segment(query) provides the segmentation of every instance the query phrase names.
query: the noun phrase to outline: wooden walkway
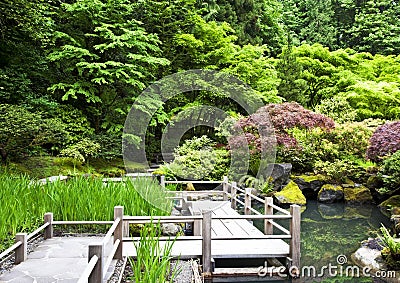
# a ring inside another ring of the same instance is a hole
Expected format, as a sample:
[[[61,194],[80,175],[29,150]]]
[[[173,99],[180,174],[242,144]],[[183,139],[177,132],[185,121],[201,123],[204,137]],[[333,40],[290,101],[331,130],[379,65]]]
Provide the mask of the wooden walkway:
[[[212,235],[211,250],[212,258],[216,259],[259,258],[266,258],[289,257],[289,246],[283,239],[261,239],[265,235],[246,219],[213,219],[211,226],[211,237]],[[178,237],[173,246],[171,256],[182,259],[193,258],[202,258],[202,239],[195,236],[193,237]],[[201,211],[212,210],[213,217],[224,216],[240,216],[237,212],[231,208],[231,203],[228,201],[197,201],[192,203],[192,208],[195,215],[201,215]],[[136,257],[136,251],[132,240],[129,242],[124,242],[124,255],[129,256]],[[167,239],[163,239],[160,245],[164,245]],[[227,238],[225,239],[217,239],[219,238]],[[258,239],[250,239],[252,238],[260,238]]]
[[[193,236],[180,236],[173,238],[175,242],[172,248],[172,256],[183,259],[194,258],[200,258],[202,262],[203,277],[215,276],[219,273],[214,268],[217,261],[231,260],[249,262],[253,259],[263,259],[280,258],[285,261],[288,267],[300,267],[300,206],[292,205],[289,212],[273,204],[273,198],[262,199],[252,194],[250,189],[243,189],[237,186],[235,182],[229,183],[226,177],[222,183],[222,191],[212,191],[213,194],[217,192],[221,194],[223,201],[210,201],[204,200],[188,201],[190,192],[172,192],[168,199],[181,200],[181,209],[191,215],[175,216],[125,216],[123,206],[114,206],[114,221],[53,221],[53,213],[45,213],[44,218],[44,224],[30,234],[24,233],[17,233],[15,239],[15,244],[0,254],[0,263],[5,261],[14,256],[16,265],[23,263],[33,264],[32,256],[28,257],[27,252],[28,243],[41,235],[51,242],[54,225],[111,225],[106,235],[102,237],[100,242],[92,243],[85,243],[85,247],[78,248],[80,254],[87,258],[85,266],[79,268],[79,283],[87,282],[100,283],[107,277],[116,260],[122,260],[124,256],[137,257],[134,241],[139,241],[139,238],[129,238],[129,230],[130,224],[141,224],[156,221],[163,223],[186,223],[193,226]],[[70,244],[68,238],[62,238],[66,248],[58,248],[57,253],[63,257],[67,257]],[[264,215],[254,209],[251,204],[253,199],[265,204]],[[264,224],[264,232],[260,231],[248,220],[262,220]],[[274,220],[287,220],[290,225],[289,230],[281,226]],[[33,273],[24,273],[25,264],[14,270],[26,277]],[[235,209],[237,203],[243,205],[245,215],[240,215]],[[43,269],[43,260],[34,265],[34,270]],[[171,237],[162,237],[159,242],[163,246]],[[36,282],[34,278],[24,278],[26,282]],[[0,282],[9,282],[2,274]],[[297,270],[293,273],[288,269],[294,277],[299,276]],[[161,185],[168,183],[162,180]],[[176,184],[182,181],[171,181]],[[77,275],[72,281],[76,282]]]

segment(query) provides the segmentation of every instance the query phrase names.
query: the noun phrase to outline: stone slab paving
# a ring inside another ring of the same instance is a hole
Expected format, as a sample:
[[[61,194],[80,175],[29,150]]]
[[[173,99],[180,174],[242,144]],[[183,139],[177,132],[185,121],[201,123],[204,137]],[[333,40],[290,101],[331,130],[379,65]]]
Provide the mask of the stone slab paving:
[[[13,267],[10,271],[0,275],[0,283],[71,283],[77,281],[87,265],[88,259],[88,248],[89,244],[102,241],[103,237],[55,237],[41,242],[28,257],[26,261]],[[113,273],[116,261],[114,259],[106,275],[106,278],[110,277]],[[112,249],[112,241],[105,246],[105,254],[109,254]]]

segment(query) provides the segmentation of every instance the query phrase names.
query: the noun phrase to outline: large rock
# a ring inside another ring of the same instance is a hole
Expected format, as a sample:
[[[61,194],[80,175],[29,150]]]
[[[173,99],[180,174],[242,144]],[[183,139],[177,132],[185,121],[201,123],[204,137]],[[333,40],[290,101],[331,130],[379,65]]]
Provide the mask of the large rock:
[[[281,164],[272,164],[273,167],[272,170],[271,176],[274,187],[274,190],[279,190],[289,183],[290,180],[289,180],[292,167],[292,164],[288,163],[285,163]]]
[[[379,204],[379,206],[383,214],[384,214],[390,218],[394,225],[395,234],[400,235],[400,195],[395,195],[386,200]]]
[[[293,180],[298,185],[300,189],[307,197],[311,198],[316,199],[319,192],[323,185],[327,183],[327,179],[326,176],[322,175],[302,175],[298,176],[295,176]]]
[[[342,187],[340,186],[329,184],[324,184],[318,194],[318,200],[319,202],[328,203],[332,203],[340,201],[342,201],[344,197],[344,192]]]
[[[292,204],[305,205],[306,203],[306,198],[303,194],[299,187],[295,182],[291,181],[290,180],[289,184],[284,187],[280,192],[276,192],[274,195],[278,202],[278,203],[283,204]]]
[[[400,195],[395,195],[397,196],[393,196],[379,204],[379,206],[380,208],[388,211],[389,212],[394,209],[396,208],[400,208]]]
[[[166,224],[162,224],[161,228],[162,230],[162,234],[166,236],[175,236],[182,231],[182,227],[176,224],[168,223]]]
[[[371,276],[375,272],[379,270],[386,270],[387,267],[382,258],[381,251],[382,249],[377,239],[370,239],[367,241],[363,242],[362,246],[351,256],[352,260],[359,266],[363,268],[365,267],[370,269],[372,272]]]
[[[370,191],[367,187],[363,186],[358,186],[360,187],[349,188],[345,188],[344,191],[344,198],[347,204],[357,204],[372,203],[373,199]]]

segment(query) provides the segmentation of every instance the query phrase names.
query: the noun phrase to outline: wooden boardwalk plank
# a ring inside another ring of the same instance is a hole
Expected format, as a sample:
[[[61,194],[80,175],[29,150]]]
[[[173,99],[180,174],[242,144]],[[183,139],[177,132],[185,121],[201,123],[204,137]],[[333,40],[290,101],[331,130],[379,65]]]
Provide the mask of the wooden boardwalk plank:
[[[244,239],[242,240],[212,240],[212,258],[260,258],[287,257],[289,254],[289,245],[282,240],[277,239],[251,240]],[[200,258],[202,251],[201,244],[202,244],[201,240],[187,240],[183,241],[176,241],[172,248],[172,257],[180,257],[181,259],[196,258]],[[124,255],[129,256],[136,257],[136,251],[133,242],[124,242]],[[165,243],[165,241],[160,241],[161,248]]]
[[[258,236],[265,235],[250,222],[245,219],[240,219],[236,220],[232,219],[212,219],[211,228],[212,237],[241,237],[244,239],[226,240],[212,240],[211,245],[211,251],[212,257],[216,259],[264,258],[289,257],[289,245],[284,241],[280,239],[246,239],[250,236]],[[198,239],[177,240],[172,247],[172,256],[182,258],[180,259],[202,258],[202,241]],[[236,211],[232,209],[229,201],[197,201],[191,203],[194,214],[200,214],[206,210],[212,210],[212,217],[229,215],[234,216],[239,215]],[[124,242],[124,255],[135,257],[136,251],[133,242]],[[165,245],[165,241],[160,241],[161,246]]]

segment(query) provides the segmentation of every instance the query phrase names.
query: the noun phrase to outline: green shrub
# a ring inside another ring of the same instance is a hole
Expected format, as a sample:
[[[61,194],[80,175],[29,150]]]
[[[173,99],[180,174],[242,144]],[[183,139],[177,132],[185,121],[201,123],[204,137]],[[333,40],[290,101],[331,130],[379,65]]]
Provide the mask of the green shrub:
[[[317,174],[321,174],[325,175],[329,177],[331,182],[338,184],[346,182],[346,179],[353,177],[357,174],[358,166],[349,161],[336,159],[332,161],[319,161],[315,162],[314,167],[314,172]]]
[[[389,189],[395,189],[400,188],[400,151],[397,151],[392,155],[386,159],[385,159],[381,172],[384,178],[383,179],[386,188]]]
[[[328,99],[322,100],[320,104],[315,107],[315,112],[318,113],[323,114],[331,118],[338,123],[342,123],[354,121],[356,119],[357,113],[350,105],[346,98],[342,96],[335,96]]]
[[[368,120],[361,122],[351,122],[337,125],[334,129],[327,131],[318,128],[310,129],[292,128],[289,132],[297,141],[297,146],[292,148],[282,147],[278,147],[278,162],[291,162],[295,171],[312,171],[316,162],[322,162],[338,160],[347,160],[355,163],[354,166],[358,165],[364,167],[365,155],[369,144],[369,140],[372,134],[374,129],[380,122],[375,120]]]
[[[180,178],[192,180],[222,180],[223,176],[228,173],[230,162],[230,157],[229,152],[225,149],[215,149],[215,143],[205,135],[201,137],[196,137],[190,140],[186,140],[184,144],[180,146],[176,149],[174,154],[175,158],[172,163],[161,166],[161,168],[153,173],[165,175],[167,179],[173,179]]]

